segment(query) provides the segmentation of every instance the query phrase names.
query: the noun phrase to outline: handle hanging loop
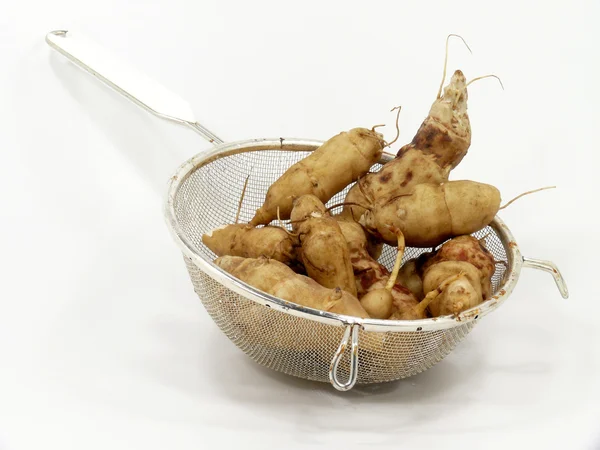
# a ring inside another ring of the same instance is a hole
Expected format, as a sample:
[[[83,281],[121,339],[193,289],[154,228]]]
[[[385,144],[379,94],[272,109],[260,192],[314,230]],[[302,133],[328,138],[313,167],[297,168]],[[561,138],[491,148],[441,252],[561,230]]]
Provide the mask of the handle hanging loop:
[[[357,380],[358,368],[358,348],[359,324],[349,324],[346,328],[339,346],[332,360],[329,372],[329,379],[334,388],[340,391],[348,391],[354,386]],[[347,349],[349,339],[350,341],[350,362],[349,377],[346,382],[341,382],[338,377],[338,366]]]

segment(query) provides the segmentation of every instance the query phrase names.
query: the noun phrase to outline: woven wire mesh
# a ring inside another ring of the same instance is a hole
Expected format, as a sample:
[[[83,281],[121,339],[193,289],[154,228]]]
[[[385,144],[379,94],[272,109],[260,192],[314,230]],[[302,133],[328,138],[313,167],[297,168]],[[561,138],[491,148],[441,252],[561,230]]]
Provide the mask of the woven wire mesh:
[[[332,358],[342,338],[344,328],[284,313],[240,296],[206,274],[189,259],[184,257],[195,290],[210,316],[231,341],[258,363],[286,374],[317,381],[328,381],[328,372]],[[215,255],[202,244],[201,238],[204,233],[217,227],[234,221],[244,183],[249,178],[240,215],[240,222],[248,222],[263,202],[268,187],[291,165],[309,153],[303,152],[265,150],[240,153],[219,158],[195,169],[182,183],[174,199],[175,216],[182,232],[192,244],[196,253],[208,261],[214,261]],[[384,382],[412,376],[429,368],[441,360],[470,332],[475,322],[466,322],[445,330],[410,332],[377,332],[361,330],[359,334],[359,367],[357,384]],[[507,261],[505,249],[500,239],[492,228],[488,227],[473,235],[485,239],[486,245],[497,261]],[[393,266],[397,249],[385,246],[379,261],[389,269]],[[492,282],[494,293],[500,288],[506,271],[506,265],[498,264]],[[340,379],[348,379],[349,358],[344,358],[339,367]],[[404,261],[432,249],[406,248]],[[349,187],[327,202],[332,205],[343,201]],[[372,170],[377,171],[380,165],[375,165]]]

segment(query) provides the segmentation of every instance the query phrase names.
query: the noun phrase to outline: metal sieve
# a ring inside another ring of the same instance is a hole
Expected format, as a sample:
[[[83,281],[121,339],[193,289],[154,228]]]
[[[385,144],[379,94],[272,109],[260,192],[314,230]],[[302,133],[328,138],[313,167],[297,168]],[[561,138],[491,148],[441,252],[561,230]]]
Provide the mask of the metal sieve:
[[[195,291],[209,314],[224,334],[238,347],[255,361],[267,367],[297,377],[330,383],[338,390],[349,390],[356,384],[381,383],[411,376],[430,368],[450,353],[482,317],[498,308],[512,292],[517,283],[522,267],[537,268],[551,273],[563,297],[568,298],[567,287],[558,269],[552,262],[523,257],[509,229],[498,217],[487,227],[473,235],[482,238],[498,263],[492,279],[493,295],[490,299],[457,315],[410,321],[364,319],[325,312],[280,299],[253,288],[213,264],[215,256],[202,242],[201,235],[217,227],[234,221],[242,188],[246,179],[250,175],[240,215],[240,222],[248,222],[264,199],[268,187],[290,166],[321,145],[321,141],[294,139],[255,139],[225,144],[195,120],[188,105],[124,64],[118,64],[102,49],[89,41],[64,30],[48,33],[46,40],[54,48],[72,61],[153,114],[191,127],[216,146],[198,154],[181,165],[169,181],[165,209],[166,221],[174,239],[180,249]],[[380,259],[381,263],[391,270],[397,249],[385,246]],[[431,249],[407,248],[404,261]],[[349,186],[329,201],[331,205],[343,201]],[[386,155],[371,169],[376,171],[394,156]]]

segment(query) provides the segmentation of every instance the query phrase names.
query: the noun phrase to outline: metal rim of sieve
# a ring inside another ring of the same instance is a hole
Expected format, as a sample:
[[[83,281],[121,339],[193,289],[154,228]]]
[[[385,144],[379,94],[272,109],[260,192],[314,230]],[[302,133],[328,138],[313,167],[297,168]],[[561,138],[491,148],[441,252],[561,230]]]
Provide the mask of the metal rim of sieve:
[[[174,205],[178,190],[190,174],[199,168],[221,158],[240,153],[269,150],[290,151],[313,151],[321,145],[322,141],[303,139],[278,138],[280,139],[254,139],[220,144],[198,154],[184,162],[169,180],[164,212],[166,221],[172,236],[180,249],[197,267],[222,285],[247,299],[282,312],[322,323],[340,326],[357,325],[366,331],[379,332],[413,332],[442,330],[456,327],[468,322],[477,320],[493,311],[508,298],[516,286],[524,260],[513,236],[509,229],[500,218],[496,217],[490,225],[501,240],[507,256],[508,268],[498,292],[488,300],[455,316],[446,316],[417,320],[396,320],[366,319],[327,312],[307,307],[270,295],[247,284],[217,266],[213,262],[197,252],[193,243],[189,240],[179,224],[176,215]],[[383,164],[393,159],[393,155],[384,154],[379,162]]]

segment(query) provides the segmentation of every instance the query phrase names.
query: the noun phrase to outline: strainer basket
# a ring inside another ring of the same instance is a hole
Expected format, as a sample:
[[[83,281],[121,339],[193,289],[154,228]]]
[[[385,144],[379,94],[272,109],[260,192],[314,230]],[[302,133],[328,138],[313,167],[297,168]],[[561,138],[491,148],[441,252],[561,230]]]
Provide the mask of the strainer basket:
[[[429,368],[444,358],[471,330],[482,317],[496,309],[509,296],[516,285],[522,265],[543,268],[553,273],[560,287],[563,283],[558,271],[551,263],[523,258],[508,227],[498,218],[473,236],[484,239],[487,247],[499,263],[492,279],[493,295],[489,300],[456,316],[408,321],[363,319],[318,311],[279,299],[245,284],[212,263],[216,256],[201,242],[202,234],[224,224],[233,223],[244,182],[250,175],[240,215],[240,221],[247,222],[262,203],[268,187],[291,165],[323,143],[318,141],[279,138],[254,140],[222,144],[187,161],[170,180],[166,208],[167,221],[175,239],[181,249],[194,289],[211,317],[230,340],[258,363],[293,376],[319,381],[330,381],[337,389],[344,390],[355,384],[379,383],[412,376]],[[385,246],[379,261],[389,269],[393,266],[397,249]],[[404,259],[410,259],[429,249],[406,248]],[[341,202],[349,187],[330,200],[331,205]],[[392,158],[388,156],[379,162],[383,163]],[[372,170],[379,170],[379,163]]]
[[[215,255],[202,243],[201,235],[215,228],[234,221],[244,181],[249,177],[240,215],[240,222],[248,222],[264,199],[268,187],[291,165],[321,145],[321,141],[294,139],[257,139],[225,143],[205,128],[179,111],[165,110],[164,105],[173,106],[172,97],[163,94],[158,108],[154,97],[148,97],[134,81],[140,76],[121,66],[106,67],[106,57],[98,58],[99,50],[80,40],[66,39],[67,31],[57,31],[46,36],[48,43],[71,60],[155,115],[188,125],[216,146],[193,157],[181,165],[169,181],[165,209],[166,222],[180,250],[195,291],[208,313],[223,333],[238,347],[256,362],[272,369],[300,378],[331,383],[338,390],[349,390],[356,384],[380,383],[409,377],[430,368],[450,353],[468,334],[479,320],[500,306],[516,287],[522,266],[542,269],[552,274],[563,297],[569,296],[560,271],[551,262],[523,257],[509,229],[497,216],[488,227],[473,235],[484,241],[498,263],[492,279],[493,296],[481,304],[457,315],[410,321],[364,319],[320,311],[280,299],[258,290],[237,279],[214,264]],[[393,265],[397,249],[385,246],[379,261],[390,270]],[[410,259],[429,249],[407,248],[403,260]],[[349,187],[329,201],[331,205],[342,202]],[[386,155],[371,169],[375,171],[393,156]]]

